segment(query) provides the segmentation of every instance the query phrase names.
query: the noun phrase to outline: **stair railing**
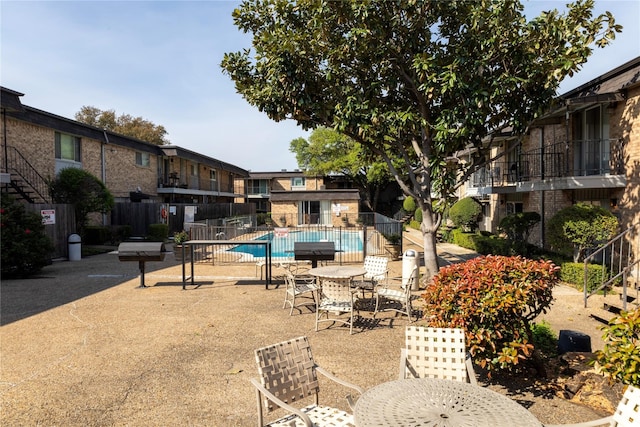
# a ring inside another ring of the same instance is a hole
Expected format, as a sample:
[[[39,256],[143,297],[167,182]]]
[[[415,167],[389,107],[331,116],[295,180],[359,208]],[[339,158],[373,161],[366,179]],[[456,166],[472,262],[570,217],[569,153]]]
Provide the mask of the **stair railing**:
[[[29,162],[15,147],[8,146],[7,155],[7,172],[11,174],[16,174],[46,203],[50,203],[48,183]]]
[[[640,278],[640,259],[634,259],[633,244],[634,237],[636,240],[636,249],[640,251],[640,223],[630,227],[615,237],[606,244],[595,251],[584,259],[584,307],[587,307],[588,298],[601,290],[606,290],[609,286],[622,278],[623,309],[626,309],[628,288],[628,277],[634,270],[636,273],[636,287]],[[588,290],[589,274],[588,265],[594,263],[593,261],[601,257],[602,272],[600,285],[590,291]]]

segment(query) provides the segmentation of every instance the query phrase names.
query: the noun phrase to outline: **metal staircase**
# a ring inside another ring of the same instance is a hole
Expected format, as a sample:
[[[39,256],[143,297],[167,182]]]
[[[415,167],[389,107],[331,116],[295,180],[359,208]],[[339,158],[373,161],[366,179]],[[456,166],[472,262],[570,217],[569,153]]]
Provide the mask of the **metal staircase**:
[[[18,199],[22,199],[30,203],[51,203],[47,181],[41,175],[15,147],[8,146],[6,149],[6,171],[10,176],[10,181],[3,186],[3,190],[13,195]]]
[[[636,224],[612,239],[608,243],[584,259],[584,307],[587,308],[588,298],[601,291],[605,293],[615,285],[621,285],[620,304],[610,304],[605,302],[603,309],[613,315],[639,307],[640,265],[640,257],[634,254],[634,240],[636,251],[640,250],[640,224]],[[597,264],[602,265],[602,271],[607,272],[601,275],[601,283],[594,290],[588,291],[589,273],[588,264]],[[610,319],[596,318],[605,323]]]

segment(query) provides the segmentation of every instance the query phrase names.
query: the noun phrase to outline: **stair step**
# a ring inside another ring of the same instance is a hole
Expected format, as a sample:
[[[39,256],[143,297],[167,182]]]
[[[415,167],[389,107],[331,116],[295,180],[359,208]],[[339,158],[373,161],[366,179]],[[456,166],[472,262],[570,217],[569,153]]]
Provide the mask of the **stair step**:
[[[604,302],[603,309],[611,313],[618,315],[622,310],[621,308]]]

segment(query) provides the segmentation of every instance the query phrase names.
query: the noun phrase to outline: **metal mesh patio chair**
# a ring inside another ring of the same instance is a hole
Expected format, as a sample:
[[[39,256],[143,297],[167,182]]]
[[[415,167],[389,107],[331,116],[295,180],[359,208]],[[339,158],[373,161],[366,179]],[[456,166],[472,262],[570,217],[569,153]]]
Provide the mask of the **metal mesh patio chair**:
[[[373,315],[374,319],[379,312],[390,311],[394,311],[397,313],[408,315],[409,322],[412,322],[412,297],[411,290],[413,285],[413,281],[418,279],[415,273],[418,267],[414,267],[411,273],[410,278],[407,282],[402,285],[400,289],[395,289],[389,288],[387,284],[377,287],[375,290],[376,303]]]
[[[365,256],[363,267],[366,271],[361,280],[354,281],[352,285],[362,290],[364,296],[364,291],[367,290],[373,292],[375,288],[380,282],[384,281],[386,285],[388,278],[388,258],[377,256]]]
[[[317,365],[313,359],[310,346],[306,336],[302,336],[294,339],[257,349],[255,353],[260,379],[251,379],[252,384],[256,387],[258,410],[258,425],[262,427],[264,422],[263,411],[266,406],[267,414],[279,407],[287,410],[290,414],[266,425],[287,427],[300,426],[312,427],[317,426],[353,426],[353,418],[351,414],[335,408],[319,405],[319,390],[318,373],[335,382],[356,391],[361,395],[365,391],[356,385],[340,379]],[[313,396],[314,404],[299,408],[291,405]],[[348,394],[347,399],[349,406],[353,407],[354,400]]]
[[[322,322],[342,323],[349,326],[350,335],[353,333],[354,312],[355,308],[354,305],[358,297],[354,295],[358,290],[351,288],[351,279],[347,278],[322,278],[319,285],[316,309],[316,331],[318,331],[318,324]],[[346,314],[350,317],[338,317]],[[332,313],[335,317],[329,317]],[[322,319],[323,314],[326,318]]]
[[[283,308],[290,306],[290,315],[292,315],[294,308],[305,306],[313,306],[315,309],[316,302],[315,297],[315,293],[317,289],[315,277],[304,275],[295,275],[291,270],[285,270],[285,280],[286,286],[284,303]],[[304,300],[301,304],[300,299]]]
[[[629,384],[613,415],[595,420],[580,423],[553,425],[545,424],[545,427],[592,427],[599,426],[622,427],[635,427],[640,426],[640,389],[630,385]]]
[[[434,378],[449,379],[477,384],[472,362],[466,351],[464,330],[455,328],[434,328],[415,326],[407,326],[405,330],[406,348],[402,349],[400,365],[400,378]]]

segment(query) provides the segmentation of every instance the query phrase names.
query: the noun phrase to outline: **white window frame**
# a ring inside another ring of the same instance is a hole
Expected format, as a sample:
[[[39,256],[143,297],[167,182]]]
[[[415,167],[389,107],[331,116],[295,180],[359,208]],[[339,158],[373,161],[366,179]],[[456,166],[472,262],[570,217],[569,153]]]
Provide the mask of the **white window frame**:
[[[150,153],[140,152],[136,152],[135,155],[135,163],[137,166],[144,167],[150,167]]]

